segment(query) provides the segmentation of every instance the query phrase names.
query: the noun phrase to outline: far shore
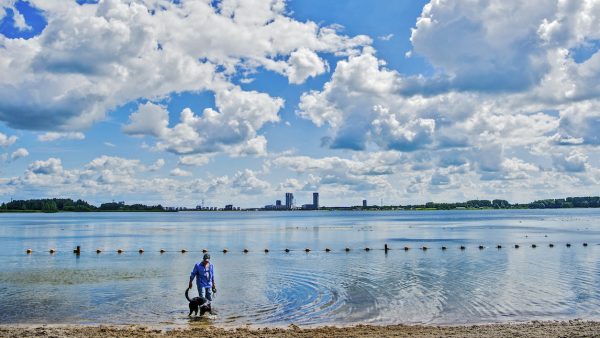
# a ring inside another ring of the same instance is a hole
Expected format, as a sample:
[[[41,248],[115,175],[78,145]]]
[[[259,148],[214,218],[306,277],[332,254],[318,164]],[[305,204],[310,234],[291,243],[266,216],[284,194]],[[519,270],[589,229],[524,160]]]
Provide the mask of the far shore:
[[[361,325],[346,327],[339,327],[327,326],[311,328],[303,328],[293,325],[286,328],[253,328],[243,327],[231,329],[218,328],[206,324],[172,328],[156,326],[132,325],[0,325],[0,337],[20,338],[25,337],[47,337],[64,338],[69,337],[92,338],[110,337],[143,338],[162,337],[179,338],[202,337],[231,338],[262,337],[342,338],[351,337],[422,337],[426,338],[441,337],[600,337],[600,322],[592,321],[570,320],[572,321],[535,321],[523,323],[446,326],[408,325],[389,325],[385,326],[367,325]]]
[[[357,212],[387,212],[394,211],[399,212],[420,211],[424,212],[439,211],[511,211],[534,210],[572,210],[595,209],[600,209],[595,207],[583,208],[518,208],[455,208],[451,209],[419,208],[408,209],[400,208],[369,208],[365,209],[348,207],[333,207],[331,208],[307,209],[277,210],[258,209],[224,210],[196,210],[192,209],[180,210],[102,210],[80,211],[59,211],[47,212],[39,210],[0,210],[0,214],[17,214],[21,213],[32,214],[70,214],[109,213],[176,213],[183,212],[206,213],[234,213],[257,212],[273,213],[302,212],[336,211]]]

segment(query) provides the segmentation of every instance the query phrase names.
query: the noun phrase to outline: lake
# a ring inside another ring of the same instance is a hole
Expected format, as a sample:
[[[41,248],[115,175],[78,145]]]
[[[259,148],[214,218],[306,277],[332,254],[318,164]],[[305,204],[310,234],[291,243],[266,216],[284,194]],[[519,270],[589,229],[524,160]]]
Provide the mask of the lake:
[[[419,323],[426,324],[461,324],[554,319],[600,319],[600,209],[595,209],[548,210],[417,211],[373,212],[222,212],[120,213],[0,214],[0,323],[88,323],[181,325],[209,323],[220,326],[254,325],[258,326],[323,325]],[[218,291],[214,304],[215,315],[200,319],[189,319],[184,294],[194,263],[202,258],[202,249],[208,249],[212,257]],[[80,245],[81,255],[75,255],[72,249]],[[383,249],[385,243],[391,248],[386,254]]]

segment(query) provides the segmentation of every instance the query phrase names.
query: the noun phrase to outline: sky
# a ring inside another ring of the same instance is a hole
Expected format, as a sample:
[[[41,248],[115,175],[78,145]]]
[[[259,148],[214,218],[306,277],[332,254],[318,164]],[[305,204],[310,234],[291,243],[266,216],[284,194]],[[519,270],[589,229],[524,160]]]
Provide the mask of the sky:
[[[114,200],[170,206],[225,206],[256,207],[271,204],[291,191],[298,205],[312,203],[312,192],[319,191],[321,206],[360,205],[363,199],[388,205],[501,198],[514,202],[600,194],[600,0],[431,0],[342,0],[60,0],[0,0],[0,200],[61,197],[83,199],[95,204]]]

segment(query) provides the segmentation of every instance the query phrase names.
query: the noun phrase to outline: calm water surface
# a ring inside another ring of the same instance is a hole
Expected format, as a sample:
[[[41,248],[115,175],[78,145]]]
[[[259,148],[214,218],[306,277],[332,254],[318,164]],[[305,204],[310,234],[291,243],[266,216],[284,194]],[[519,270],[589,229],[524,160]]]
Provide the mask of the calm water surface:
[[[0,323],[141,323],[167,325],[207,323],[223,326],[256,325],[260,326],[296,324],[306,325],[371,323],[376,324],[405,323],[443,324],[497,322],[542,319],[600,319],[600,209],[566,210],[394,212],[251,212],[209,213],[110,213],[0,214]],[[194,262],[201,258],[203,247],[211,251],[219,290],[214,305],[215,315],[198,320],[187,319],[187,302],[183,295]],[[77,244],[83,248],[80,257],[71,252]],[[385,242],[392,248],[386,255],[382,249]],[[53,256],[47,252],[51,247],[58,251]],[[34,249],[31,255],[24,254],[26,248]],[[121,255],[115,253],[118,248],[126,250]]]

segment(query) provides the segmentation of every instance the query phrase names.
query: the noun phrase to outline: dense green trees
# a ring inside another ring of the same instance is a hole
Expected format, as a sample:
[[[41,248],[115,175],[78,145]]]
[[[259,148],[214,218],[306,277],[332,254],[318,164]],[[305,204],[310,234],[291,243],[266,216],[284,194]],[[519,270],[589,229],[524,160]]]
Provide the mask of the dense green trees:
[[[509,201],[496,199],[492,201],[486,200],[471,200],[466,202],[454,203],[439,203],[429,202],[424,205],[417,205],[401,206],[406,209],[435,209],[440,210],[463,209],[491,209],[520,209],[571,208],[600,208],[600,197],[569,197],[565,199],[552,199],[538,200],[530,203],[522,204],[510,204]]]
[[[539,200],[528,204],[528,207],[533,209],[554,208],[596,208],[600,207],[600,197],[571,197],[564,199],[553,199]]]
[[[152,206],[148,206],[140,204],[127,205],[123,202],[115,203],[116,202],[102,204],[99,208],[80,199],[74,201],[71,199],[55,199],[42,199],[20,200],[14,200],[0,205],[0,212],[20,211],[31,212],[54,212],[65,211],[78,212],[101,211],[166,211],[161,205]]]

